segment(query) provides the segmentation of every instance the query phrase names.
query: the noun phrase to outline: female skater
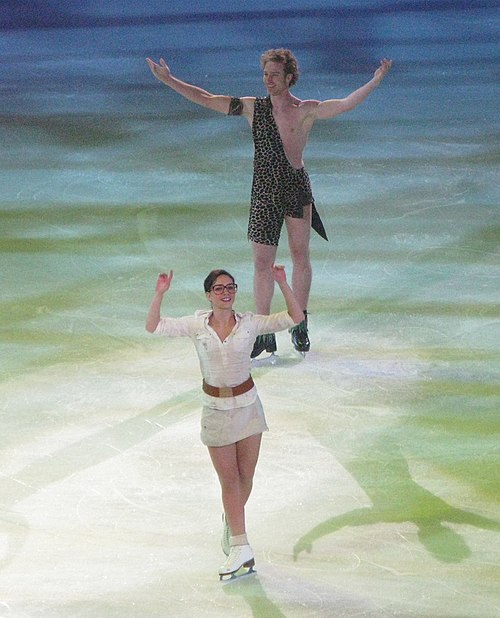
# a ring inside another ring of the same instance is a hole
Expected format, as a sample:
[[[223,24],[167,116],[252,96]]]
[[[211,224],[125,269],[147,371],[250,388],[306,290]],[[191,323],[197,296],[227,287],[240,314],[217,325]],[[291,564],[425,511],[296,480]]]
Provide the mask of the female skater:
[[[245,523],[245,506],[250,494],[263,431],[268,430],[263,409],[250,373],[251,354],[256,336],[293,327],[303,320],[303,311],[286,280],[285,267],[274,265],[272,271],[274,280],[280,288],[288,310],[270,315],[258,315],[250,312],[240,313],[232,310],[238,287],[232,275],[224,270],[212,270],[204,281],[205,293],[212,309],[196,311],[194,315],[179,318],[161,317],[160,312],[163,297],[170,287],[174,273],[158,275],[156,289],[146,321],[146,330],[151,333],[168,336],[186,336],[191,338],[198,354],[203,381],[203,407],[201,423],[201,440],[207,447],[221,486],[224,511],[224,529],[222,547],[228,558],[219,570],[220,578],[234,574],[242,567],[253,568],[254,556],[247,539]]]

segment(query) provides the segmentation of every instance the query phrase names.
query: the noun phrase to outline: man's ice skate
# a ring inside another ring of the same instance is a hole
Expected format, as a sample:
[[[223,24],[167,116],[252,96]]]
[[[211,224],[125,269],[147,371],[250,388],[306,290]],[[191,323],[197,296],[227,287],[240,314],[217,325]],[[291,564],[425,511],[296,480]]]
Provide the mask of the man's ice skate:
[[[234,545],[232,546],[228,557],[224,565],[219,568],[219,576],[221,581],[225,579],[232,579],[239,576],[237,574],[240,569],[247,569],[240,575],[246,575],[254,572],[255,561],[251,547],[247,544],[245,545]]]
[[[223,527],[223,531],[221,541],[221,546],[223,553],[227,556],[229,556],[231,548],[230,543],[230,531],[225,514],[223,513],[222,517]]]
[[[289,329],[291,336],[292,343],[295,349],[303,356],[310,350],[310,341],[308,336],[307,321],[307,311],[304,311],[304,320],[297,325]]]
[[[274,357],[277,349],[276,338],[274,333],[260,335],[256,338],[253,349],[251,353],[251,358],[253,359],[257,357],[265,351],[271,354],[271,357]]]

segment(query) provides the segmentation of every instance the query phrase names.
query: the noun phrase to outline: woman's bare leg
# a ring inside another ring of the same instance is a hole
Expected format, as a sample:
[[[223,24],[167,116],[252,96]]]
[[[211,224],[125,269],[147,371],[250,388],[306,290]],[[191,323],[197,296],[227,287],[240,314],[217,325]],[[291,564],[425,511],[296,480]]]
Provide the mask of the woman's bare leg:
[[[234,444],[221,447],[207,447],[221,485],[223,507],[232,536],[237,536],[246,533],[244,509],[252,489],[254,474],[259,454],[262,434],[256,434]]]

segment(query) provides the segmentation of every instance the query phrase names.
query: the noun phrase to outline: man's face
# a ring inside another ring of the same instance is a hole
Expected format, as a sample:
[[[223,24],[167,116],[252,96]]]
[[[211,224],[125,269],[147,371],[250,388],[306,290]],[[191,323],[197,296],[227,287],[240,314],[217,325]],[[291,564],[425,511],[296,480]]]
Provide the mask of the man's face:
[[[292,75],[290,74],[285,76],[283,63],[278,62],[268,61],[265,65],[263,71],[263,81],[270,95],[275,95],[280,94],[288,89]]]

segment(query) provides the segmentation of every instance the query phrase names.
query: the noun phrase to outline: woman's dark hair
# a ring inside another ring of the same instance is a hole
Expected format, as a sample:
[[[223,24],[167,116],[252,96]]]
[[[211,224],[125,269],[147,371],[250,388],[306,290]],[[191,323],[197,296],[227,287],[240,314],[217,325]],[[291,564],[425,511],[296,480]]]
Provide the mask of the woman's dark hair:
[[[221,269],[215,269],[210,272],[204,281],[204,292],[210,292],[213,285],[216,280],[219,276],[224,275],[228,276],[232,280],[233,284],[235,281],[234,277],[230,273],[225,270]]]

